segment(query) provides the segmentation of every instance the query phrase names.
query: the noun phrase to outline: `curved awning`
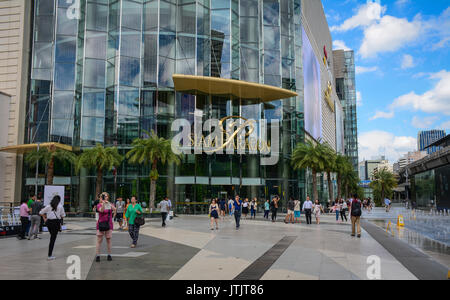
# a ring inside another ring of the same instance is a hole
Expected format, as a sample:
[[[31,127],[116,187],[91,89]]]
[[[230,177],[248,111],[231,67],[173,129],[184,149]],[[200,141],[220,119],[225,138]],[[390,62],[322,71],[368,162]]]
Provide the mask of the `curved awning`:
[[[221,96],[227,96],[231,95],[240,99],[258,100],[261,102],[267,102],[294,97],[298,96],[298,94],[292,91],[272,86],[249,82],[222,78],[174,74],[173,79],[176,91],[195,95],[201,93],[201,94]]]
[[[6,152],[13,153],[22,154],[33,151],[33,150],[37,149],[38,145],[38,144],[22,144],[24,145],[19,145],[11,146],[0,148],[0,152]],[[61,149],[69,151],[73,151],[73,150],[72,146],[62,144],[54,142],[49,142],[51,143],[43,143],[39,144],[39,148],[47,148],[54,147],[57,149]]]

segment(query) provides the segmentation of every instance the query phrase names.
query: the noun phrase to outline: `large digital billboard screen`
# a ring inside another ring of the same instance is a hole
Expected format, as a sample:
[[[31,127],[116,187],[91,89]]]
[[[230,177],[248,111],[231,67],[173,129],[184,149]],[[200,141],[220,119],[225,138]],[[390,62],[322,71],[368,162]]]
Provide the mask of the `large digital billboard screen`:
[[[315,55],[312,47],[304,28],[303,30],[303,57],[304,89],[304,106],[305,130],[316,140],[322,138],[322,118],[321,95],[321,78],[319,61]]]

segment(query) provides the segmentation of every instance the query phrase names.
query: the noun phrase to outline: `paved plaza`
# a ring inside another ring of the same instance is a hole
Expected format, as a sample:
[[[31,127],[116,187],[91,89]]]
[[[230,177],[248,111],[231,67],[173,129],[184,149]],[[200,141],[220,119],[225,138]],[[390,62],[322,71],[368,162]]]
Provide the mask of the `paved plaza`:
[[[380,258],[381,279],[392,280],[405,280],[426,279],[430,277],[446,279],[450,263],[449,254],[446,249],[441,255],[438,260],[401,240],[386,234],[381,228],[363,221],[362,239],[350,237],[351,227],[349,223],[336,223],[333,215],[322,216],[322,224],[306,225],[303,220],[301,225],[283,224],[280,218],[276,224],[263,220],[243,220],[241,230],[235,230],[234,219],[229,217],[221,222],[219,230],[210,231],[208,218],[204,216],[180,216],[171,221],[166,228],[161,228],[159,219],[148,220],[146,225],[141,228],[138,247],[134,249],[129,248],[131,242],[128,233],[115,230],[113,234],[113,261],[109,263],[104,255],[100,263],[95,262],[95,223],[93,219],[66,219],[68,230],[60,234],[57,239],[54,254],[57,260],[48,262],[46,258],[49,235],[45,232],[40,240],[19,240],[15,238],[0,239],[0,279],[68,279],[66,275],[69,265],[67,258],[74,255],[80,257],[81,279],[105,279],[208,280],[230,280],[234,279],[253,280],[279,280],[316,279],[363,280],[369,279],[366,272],[372,263],[367,258],[374,255]],[[413,263],[417,261],[428,266],[423,270]],[[107,252],[104,244],[102,254]]]

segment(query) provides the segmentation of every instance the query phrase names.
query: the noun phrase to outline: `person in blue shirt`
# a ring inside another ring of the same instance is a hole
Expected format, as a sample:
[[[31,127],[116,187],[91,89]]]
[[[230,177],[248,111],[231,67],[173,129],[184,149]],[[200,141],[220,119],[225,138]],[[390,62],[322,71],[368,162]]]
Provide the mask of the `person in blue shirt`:
[[[242,206],[243,201],[240,199],[239,195],[236,195],[235,198],[233,205],[234,205],[234,213],[236,225],[236,229],[237,231],[240,227],[240,222]]]

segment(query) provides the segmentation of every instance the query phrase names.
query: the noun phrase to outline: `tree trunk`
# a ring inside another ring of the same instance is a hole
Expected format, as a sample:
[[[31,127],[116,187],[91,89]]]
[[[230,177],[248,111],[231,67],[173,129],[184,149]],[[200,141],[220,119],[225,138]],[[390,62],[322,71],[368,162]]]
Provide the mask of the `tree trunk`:
[[[346,198],[349,199],[350,198],[349,195],[349,187],[347,183],[345,186],[345,190]]]
[[[47,185],[53,185],[54,177],[54,157],[52,157],[49,163],[47,171]]]
[[[337,180],[337,186],[338,194],[337,196],[340,200],[341,196],[341,179],[340,175],[338,175]]]
[[[329,193],[329,199],[332,203],[334,201],[333,196],[333,188],[331,179],[331,175],[330,172],[327,172],[328,189]]]
[[[151,177],[150,179],[150,201],[149,205],[151,209],[154,209],[155,207],[156,189],[156,180],[153,180]],[[153,174],[156,169],[157,171],[157,162],[158,161],[154,160],[152,166],[152,172]]]
[[[103,173],[101,167],[97,167],[97,171],[96,186],[96,192],[95,199],[102,191],[102,187]]]
[[[317,173],[313,168],[312,172],[313,182],[313,195],[314,197],[313,202],[317,201],[315,200],[319,200],[318,198],[317,181]]]

